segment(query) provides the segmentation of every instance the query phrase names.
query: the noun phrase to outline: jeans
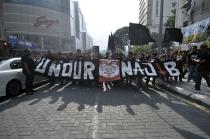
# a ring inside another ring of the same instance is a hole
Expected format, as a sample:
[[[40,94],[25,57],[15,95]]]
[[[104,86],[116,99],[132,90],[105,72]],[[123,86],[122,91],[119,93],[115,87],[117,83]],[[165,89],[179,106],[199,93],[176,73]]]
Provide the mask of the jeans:
[[[202,80],[202,76],[206,81],[207,85],[210,86],[210,76],[209,78],[210,72],[208,71],[202,71],[200,72],[196,72],[196,78],[195,89],[200,89],[201,82]]]
[[[140,87],[142,87],[142,83],[143,77],[140,75],[139,74],[137,78],[138,80],[138,84],[137,82],[138,87],[142,88]]]
[[[195,80],[196,82],[195,78],[195,71],[196,73],[195,68],[197,66],[190,65],[189,68],[188,80],[189,82],[192,78],[194,82]]]
[[[26,91],[32,91],[33,89],[33,84],[34,76],[33,75],[25,74],[26,79],[25,83],[26,89]]]
[[[49,79],[50,85],[54,85],[56,82],[55,77],[54,76],[50,76]]]

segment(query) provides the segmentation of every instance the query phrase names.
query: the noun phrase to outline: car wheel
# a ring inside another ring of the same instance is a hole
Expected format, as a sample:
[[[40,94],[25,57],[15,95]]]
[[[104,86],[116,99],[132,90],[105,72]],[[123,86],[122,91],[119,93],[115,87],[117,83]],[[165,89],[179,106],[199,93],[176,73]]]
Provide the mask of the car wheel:
[[[9,82],[6,88],[6,91],[7,95],[12,96],[19,94],[22,88],[21,87],[21,83],[18,81],[12,81],[10,82]]]

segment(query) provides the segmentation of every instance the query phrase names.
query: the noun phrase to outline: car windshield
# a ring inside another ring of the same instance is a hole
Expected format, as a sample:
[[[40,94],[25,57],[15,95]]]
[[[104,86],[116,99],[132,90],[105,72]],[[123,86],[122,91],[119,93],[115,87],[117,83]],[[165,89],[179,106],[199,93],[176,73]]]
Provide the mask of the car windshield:
[[[7,61],[7,59],[0,59],[0,65]]]

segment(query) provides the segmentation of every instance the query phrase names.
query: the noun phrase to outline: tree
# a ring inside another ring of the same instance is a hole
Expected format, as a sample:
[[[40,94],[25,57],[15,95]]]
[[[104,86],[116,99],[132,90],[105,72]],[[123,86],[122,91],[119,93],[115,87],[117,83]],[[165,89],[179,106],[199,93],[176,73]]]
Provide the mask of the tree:
[[[174,14],[171,16],[169,16],[165,24],[166,27],[173,28],[175,27],[175,18],[176,10],[172,10],[170,11]]]
[[[120,48],[124,49],[124,46],[127,46],[129,42],[129,35],[128,37],[129,31],[129,27],[127,26],[120,28],[116,30],[116,31],[113,35],[115,38],[115,44],[116,48]]]
[[[154,47],[151,45],[145,45],[141,46],[134,46],[132,50],[132,52],[136,55],[138,55],[142,53],[146,54],[150,54],[155,52]]]
[[[166,27],[174,28],[175,26],[175,16],[169,16],[165,24]]]

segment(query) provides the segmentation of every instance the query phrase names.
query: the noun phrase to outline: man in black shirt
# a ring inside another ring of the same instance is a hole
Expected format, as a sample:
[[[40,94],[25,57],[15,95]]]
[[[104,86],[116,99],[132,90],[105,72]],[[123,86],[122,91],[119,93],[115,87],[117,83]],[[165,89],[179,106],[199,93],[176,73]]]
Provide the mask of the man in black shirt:
[[[35,69],[34,65],[34,61],[31,57],[31,55],[30,50],[26,49],[24,51],[23,57],[22,55],[21,60],[23,72],[26,78],[25,85],[26,89],[26,93],[31,94],[33,94],[34,90],[33,91],[33,86],[34,72],[35,74],[34,69]]]
[[[131,61],[131,66],[134,67],[135,62],[135,58],[133,53],[131,52],[129,52],[128,57],[127,55],[126,61]],[[129,86],[127,85],[132,86],[132,83],[134,76],[128,75],[126,77],[126,86]]]
[[[208,46],[204,44],[205,45],[201,45],[200,50],[198,57],[198,60],[193,60],[199,64],[196,67],[196,79],[195,90],[199,90],[200,92],[200,88],[202,77],[206,80],[208,86],[210,86],[210,77],[209,79],[210,71],[210,55],[208,50]]]
[[[55,63],[56,63],[56,59],[55,55],[52,54],[51,51],[48,51],[45,57]],[[55,75],[53,75],[49,77],[49,81],[51,86],[55,85],[56,80],[54,76]]]
[[[193,46],[192,50],[188,53],[187,58],[187,62],[189,70],[188,79],[188,81],[189,83],[192,78],[195,82],[195,68],[197,64],[194,60],[193,62],[193,59],[197,59],[198,55],[198,53],[197,46]]]

